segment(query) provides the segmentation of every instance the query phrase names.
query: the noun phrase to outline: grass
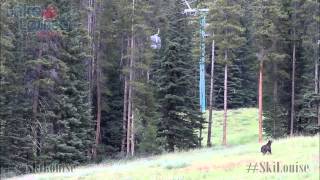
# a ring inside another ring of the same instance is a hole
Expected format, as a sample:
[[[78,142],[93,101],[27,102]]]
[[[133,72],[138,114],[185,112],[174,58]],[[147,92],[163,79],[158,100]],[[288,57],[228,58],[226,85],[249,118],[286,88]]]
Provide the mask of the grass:
[[[227,132],[227,141],[229,145],[239,145],[251,142],[258,141],[258,110],[255,108],[240,108],[242,109],[230,110],[228,111]],[[212,126],[212,131],[211,140],[213,145],[220,145],[222,142],[222,134],[224,111],[213,111]],[[208,129],[207,128],[203,130],[203,135],[202,145],[206,145],[207,141],[207,133]],[[205,116],[207,120],[209,116],[208,111]]]
[[[241,180],[272,179],[288,179],[297,180],[304,179],[319,180],[319,135],[312,137],[302,137],[286,138],[274,141],[272,148],[273,154],[264,156],[259,152],[261,144],[257,143],[257,109],[239,109],[230,112],[228,134],[228,142],[233,146],[221,147],[221,136],[222,126],[220,125],[222,112],[215,112],[213,135],[214,146],[211,148],[205,148],[181,152],[172,153],[126,161],[126,160],[107,162],[96,165],[81,167],[77,168],[71,173],[33,174],[20,177],[17,179],[60,180],[93,180],[97,179],[114,180],[192,180],[233,179]],[[264,172],[260,164],[268,162],[271,167],[278,162],[282,165],[308,165],[309,168],[307,172],[292,173],[276,172]],[[259,170],[253,173],[252,171],[248,173],[247,168],[251,162],[252,166],[257,163]]]

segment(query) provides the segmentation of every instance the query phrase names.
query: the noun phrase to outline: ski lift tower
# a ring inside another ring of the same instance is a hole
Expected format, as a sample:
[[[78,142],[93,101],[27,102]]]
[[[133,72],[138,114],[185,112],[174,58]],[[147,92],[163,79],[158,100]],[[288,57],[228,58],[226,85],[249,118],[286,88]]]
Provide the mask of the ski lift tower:
[[[205,83],[205,38],[206,34],[205,32],[206,20],[206,16],[209,10],[210,9],[195,9],[191,8],[190,4],[195,1],[189,0],[184,0],[185,5],[188,7],[188,8],[184,10],[184,13],[191,16],[198,16],[200,17],[199,22],[200,20],[200,61],[199,59],[200,73],[199,88],[200,106],[201,112],[205,112],[206,108],[206,102]]]

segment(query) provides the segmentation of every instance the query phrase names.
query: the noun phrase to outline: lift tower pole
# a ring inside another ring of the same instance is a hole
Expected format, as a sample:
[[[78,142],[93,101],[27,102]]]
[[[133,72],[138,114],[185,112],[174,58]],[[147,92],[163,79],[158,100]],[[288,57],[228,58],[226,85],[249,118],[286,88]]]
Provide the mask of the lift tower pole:
[[[200,102],[201,112],[205,112],[206,108],[206,101],[205,82],[205,33],[206,15],[203,13],[201,13],[200,16],[200,55],[200,59],[199,63],[200,69],[200,79],[199,84]]]
[[[199,70],[200,75],[199,84],[199,90],[200,106],[201,112],[205,112],[206,108],[206,101],[205,82],[205,36],[206,16],[209,10],[207,9],[195,9],[191,8],[190,3],[186,0],[184,0],[184,2],[188,8],[184,10],[184,13],[188,15],[196,16],[200,16],[200,20],[199,18],[200,24],[200,57],[199,64],[200,72]]]

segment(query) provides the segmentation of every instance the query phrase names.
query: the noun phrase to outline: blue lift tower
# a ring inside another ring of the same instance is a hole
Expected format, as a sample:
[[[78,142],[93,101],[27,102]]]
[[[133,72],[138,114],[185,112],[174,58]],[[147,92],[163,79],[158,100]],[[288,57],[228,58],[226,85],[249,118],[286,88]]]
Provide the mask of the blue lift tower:
[[[188,8],[189,9],[185,9],[184,12],[185,14],[195,16],[199,16],[200,18],[200,56],[199,65],[200,69],[199,90],[200,106],[201,112],[205,112],[206,108],[206,101],[205,82],[205,38],[206,34],[205,32],[206,20],[206,16],[209,10],[207,9],[195,9],[191,8],[190,3],[192,3],[187,1],[187,0],[184,0],[184,2]]]

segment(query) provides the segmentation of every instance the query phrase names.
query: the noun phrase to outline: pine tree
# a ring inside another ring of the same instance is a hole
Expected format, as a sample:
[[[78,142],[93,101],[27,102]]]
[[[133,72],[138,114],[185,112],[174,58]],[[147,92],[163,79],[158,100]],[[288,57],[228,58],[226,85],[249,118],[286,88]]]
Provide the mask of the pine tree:
[[[253,33],[253,37],[254,41],[257,45],[256,49],[257,59],[260,65],[259,70],[259,142],[263,141],[262,140],[262,126],[266,127],[269,125],[264,125],[262,121],[262,117],[263,113],[262,105],[266,105],[265,108],[266,109],[265,113],[272,115],[273,122],[271,127],[275,130],[276,127],[280,127],[282,125],[276,125],[277,119],[281,117],[281,106],[279,106],[279,100],[277,96],[278,86],[278,81],[279,75],[275,75],[280,72],[278,72],[278,66],[280,66],[285,57],[277,46],[281,40],[281,32],[279,31],[277,26],[279,26],[282,18],[286,17],[281,10],[281,4],[277,1],[256,1],[252,4],[253,10],[253,18],[254,20],[252,26]],[[268,99],[262,97],[262,94],[267,94],[271,92],[273,97]],[[265,73],[265,70],[270,73],[265,79],[263,76]],[[268,83],[270,74],[272,77],[270,79],[271,87]],[[269,121],[268,115],[265,121]],[[271,72],[268,71],[271,67]],[[264,83],[267,86],[263,86]],[[273,134],[276,132],[274,130]],[[266,99],[265,101],[262,100]]]
[[[319,29],[319,19],[316,18],[319,17],[319,7],[320,5],[318,1],[304,1],[302,5],[296,11],[298,15],[302,22],[298,29],[303,28],[302,39],[302,46],[301,51],[302,51],[300,60],[301,62],[298,66],[301,70],[301,76],[298,76],[298,84],[297,82],[298,89],[301,93],[297,97],[297,103],[299,108],[296,113],[297,115],[297,126],[296,126],[298,133],[314,134],[319,131],[319,118],[320,120],[319,111],[319,45],[320,34]]]
[[[158,131],[159,136],[165,138],[166,145],[166,149],[173,152],[175,149],[192,148],[198,146],[199,141],[195,131],[201,127],[203,122],[199,108],[197,99],[194,93],[195,85],[195,75],[193,75],[192,66],[196,63],[191,57],[191,31],[188,26],[186,17],[181,13],[182,11],[178,2],[176,2],[169,5],[170,16],[167,17],[168,21],[168,29],[162,36],[165,40],[163,50],[161,55],[158,69],[156,73],[158,82],[156,82],[159,89],[159,98],[161,117],[159,124]]]
[[[91,114],[91,106],[88,102],[89,91],[85,71],[85,61],[88,57],[87,52],[82,49],[88,49],[89,41],[86,35],[86,30],[80,24],[80,12],[75,11],[74,3],[66,1],[58,1],[55,4],[59,10],[59,19],[56,21],[60,22],[56,28],[60,35],[54,39],[48,39],[49,48],[45,57],[50,64],[48,68],[43,67],[42,71],[46,69],[50,73],[48,77],[52,83],[43,87],[49,87],[40,91],[45,98],[47,104],[44,108],[40,100],[39,103],[40,108],[44,109],[43,116],[50,121],[44,121],[42,126],[47,127],[41,133],[41,152],[38,157],[43,162],[51,162],[77,164],[85,162],[89,160],[93,137],[93,124]]]
[[[23,80],[23,74],[20,72],[24,69],[24,65],[18,57],[21,56],[21,45],[18,40],[17,25],[12,19],[13,18],[7,16],[7,11],[13,7],[15,2],[13,0],[12,2],[3,4],[1,2],[0,7],[1,11],[0,14],[0,141],[1,145],[0,150],[0,168],[10,170],[15,169],[17,174],[22,173],[26,167],[32,164],[32,149],[30,148],[32,145],[32,139],[29,132],[30,122],[25,118],[23,114],[28,112],[30,105],[25,99],[26,97],[24,93]]]

